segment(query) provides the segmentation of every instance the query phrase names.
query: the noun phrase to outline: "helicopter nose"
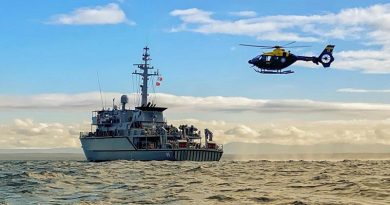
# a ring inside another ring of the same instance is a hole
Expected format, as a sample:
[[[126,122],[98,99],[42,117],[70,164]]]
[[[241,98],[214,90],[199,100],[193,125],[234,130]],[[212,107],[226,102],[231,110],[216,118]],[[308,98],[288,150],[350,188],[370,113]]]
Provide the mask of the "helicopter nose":
[[[247,62],[250,64],[254,64],[255,63],[255,59],[252,59]]]

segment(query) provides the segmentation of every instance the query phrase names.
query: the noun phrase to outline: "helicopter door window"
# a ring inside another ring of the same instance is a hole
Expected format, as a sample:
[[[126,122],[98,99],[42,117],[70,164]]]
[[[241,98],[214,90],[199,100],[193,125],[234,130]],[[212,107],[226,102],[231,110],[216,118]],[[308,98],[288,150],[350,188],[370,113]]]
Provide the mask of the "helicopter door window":
[[[271,60],[271,56],[266,56],[266,61],[270,61]]]

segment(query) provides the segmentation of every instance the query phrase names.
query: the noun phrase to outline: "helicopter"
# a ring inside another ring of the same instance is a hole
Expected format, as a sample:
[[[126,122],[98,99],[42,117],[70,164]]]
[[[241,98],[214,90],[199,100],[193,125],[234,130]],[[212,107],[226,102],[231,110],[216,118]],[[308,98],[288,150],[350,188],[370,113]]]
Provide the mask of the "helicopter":
[[[264,49],[274,49],[273,51],[264,53],[255,57],[247,62],[253,65],[255,71],[262,74],[290,74],[295,72],[291,70],[281,71],[288,67],[297,61],[311,61],[318,65],[320,62],[324,68],[330,67],[331,63],[335,60],[332,54],[335,45],[327,45],[323,51],[318,57],[314,56],[301,56],[295,55],[284,49],[285,48],[289,48],[308,47],[310,46],[288,46],[296,42],[294,41],[287,44],[280,46],[264,46],[260,45],[240,44],[239,45],[243,46],[258,47]]]

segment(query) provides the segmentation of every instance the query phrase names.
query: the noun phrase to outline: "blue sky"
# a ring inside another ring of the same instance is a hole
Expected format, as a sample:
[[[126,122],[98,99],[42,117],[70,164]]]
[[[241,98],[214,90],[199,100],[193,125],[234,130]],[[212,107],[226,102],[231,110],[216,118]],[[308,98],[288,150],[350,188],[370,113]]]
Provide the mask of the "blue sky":
[[[70,1],[58,3],[50,1],[36,1],[32,6],[20,1],[9,1],[1,7],[1,20],[0,25],[2,29],[0,41],[1,48],[1,93],[10,94],[23,94],[61,92],[74,93],[97,90],[96,71],[107,78],[102,80],[103,90],[125,92],[130,89],[129,74],[133,69],[131,65],[139,60],[142,47],[147,44],[152,48],[153,62],[156,67],[160,68],[166,80],[159,91],[182,95],[207,96],[212,95],[253,97],[258,98],[306,98],[324,100],[343,100],[386,101],[390,99],[378,96],[374,99],[336,93],[337,89],[347,87],[369,89],[385,89],[389,87],[387,74],[365,74],[360,71],[353,71],[314,69],[306,69],[301,66],[292,66],[297,74],[286,76],[266,76],[256,75],[249,67],[246,60],[258,54],[259,49],[238,47],[238,43],[247,43],[272,45],[285,43],[289,41],[269,41],[242,35],[212,34],[193,33],[188,31],[178,32],[167,32],[180,24],[180,19],[169,14],[172,10],[196,8],[214,12],[213,17],[224,19],[238,19],[228,13],[236,11],[254,11],[259,16],[284,15],[308,15],[336,13],[343,9],[374,5],[373,1],[339,1],[330,3],[326,2],[298,1],[293,7],[285,1],[259,3],[258,1],[228,1],[211,3],[204,1],[171,1],[167,3],[155,1],[152,3],[144,1],[126,1],[122,3],[114,1]],[[111,3],[117,4],[129,20],[136,22],[134,27],[123,23],[111,25],[69,25],[47,24],[52,16],[59,14],[68,14],[78,8],[90,8],[107,5]],[[300,42],[296,44],[313,46],[304,50],[291,50],[296,54],[310,53],[319,54],[327,42],[336,44],[336,51],[367,48],[361,40],[344,40],[328,38],[321,42]]]
[[[154,66],[160,70],[165,80],[156,92],[179,96],[187,96],[205,99],[216,96],[274,100],[309,100],[314,102],[351,103],[382,104],[386,106],[390,103],[390,39],[387,35],[390,23],[390,5],[385,1],[293,1],[257,1],[253,0],[199,1],[134,1],[130,0],[114,1],[43,1],[2,1],[0,8],[0,96],[3,101],[1,122],[12,122],[16,119],[37,119],[58,122],[58,118],[47,116],[60,116],[72,121],[71,115],[66,111],[53,111],[46,108],[19,110],[10,107],[13,96],[32,100],[35,96],[57,94],[67,97],[84,93],[91,93],[99,90],[95,72],[99,72],[103,92],[111,93],[133,93],[131,73],[134,69],[132,64],[140,61],[142,49],[146,44],[150,47]],[[247,61],[260,53],[260,49],[237,46],[241,43],[267,45],[284,44],[295,40],[297,45],[311,45],[303,49],[292,49],[291,53],[318,55],[328,43],[335,44],[335,62],[330,69],[324,69],[309,62],[292,65],[293,75],[259,75],[252,70]],[[170,115],[177,120],[191,117],[178,112]],[[73,121],[78,122],[89,119],[78,113]],[[236,117],[232,115],[221,117],[228,121]],[[340,116],[335,114],[328,119],[337,120]],[[202,120],[215,120],[208,116]],[[263,123],[264,116],[256,123]],[[280,119],[274,116],[267,116],[271,119]],[[47,117],[39,117],[42,112]],[[97,13],[87,16],[92,11]]]

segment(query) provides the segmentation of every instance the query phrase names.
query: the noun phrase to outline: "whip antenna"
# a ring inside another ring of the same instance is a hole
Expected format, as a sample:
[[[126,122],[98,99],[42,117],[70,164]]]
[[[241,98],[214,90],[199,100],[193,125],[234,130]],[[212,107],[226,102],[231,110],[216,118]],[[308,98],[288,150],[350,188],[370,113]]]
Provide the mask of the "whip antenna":
[[[97,70],[96,74],[97,72],[97,77],[99,88],[101,100],[101,102],[103,110],[104,110],[103,96],[102,93],[100,81],[99,75]]]

